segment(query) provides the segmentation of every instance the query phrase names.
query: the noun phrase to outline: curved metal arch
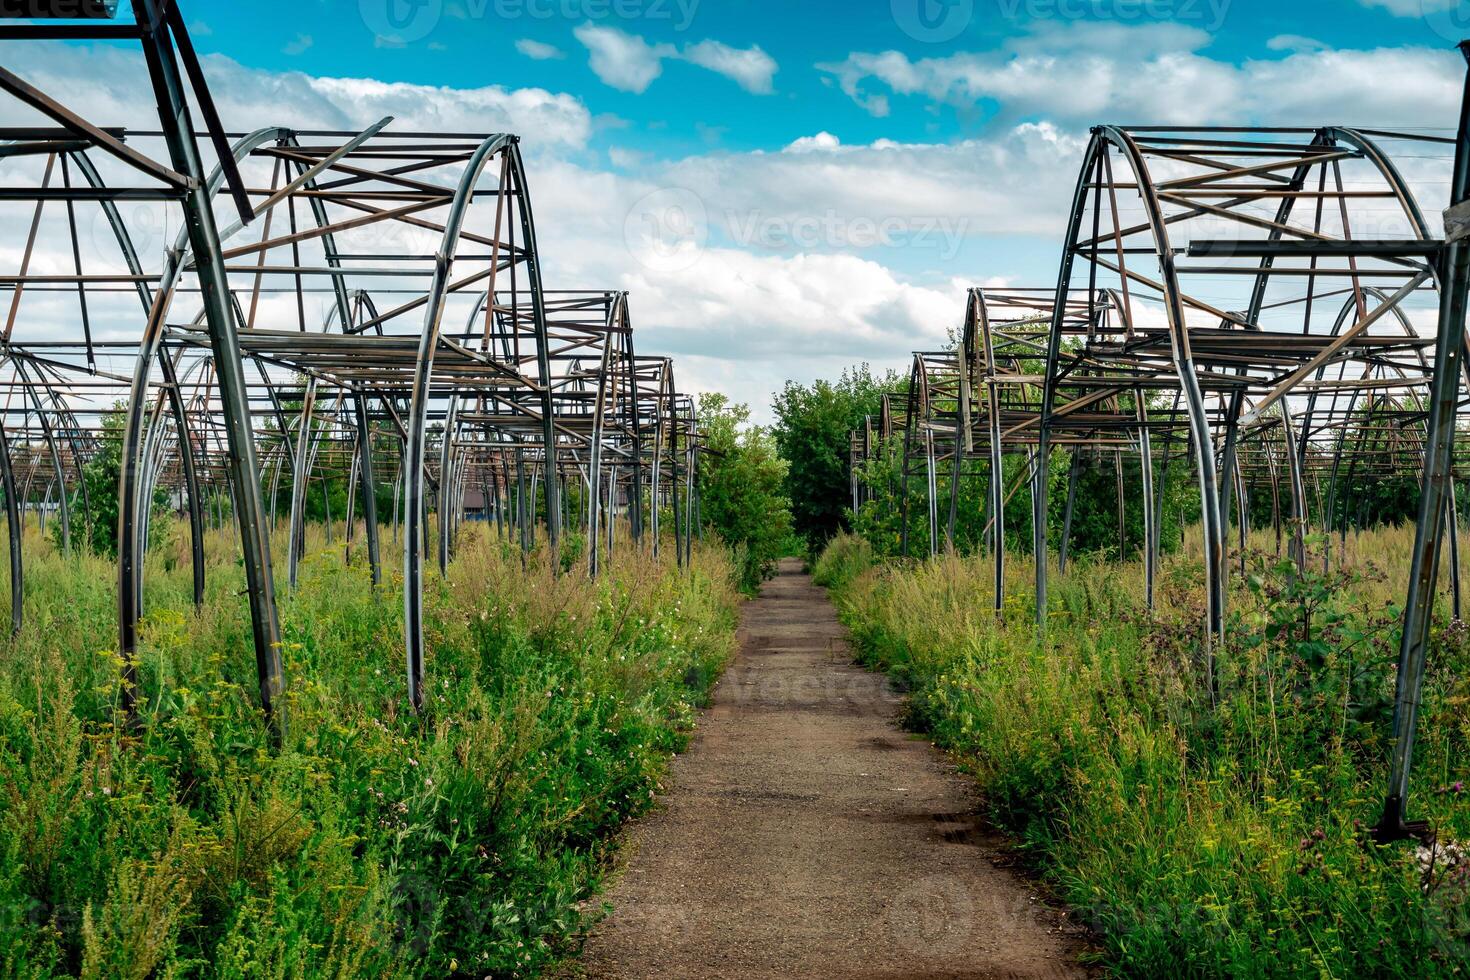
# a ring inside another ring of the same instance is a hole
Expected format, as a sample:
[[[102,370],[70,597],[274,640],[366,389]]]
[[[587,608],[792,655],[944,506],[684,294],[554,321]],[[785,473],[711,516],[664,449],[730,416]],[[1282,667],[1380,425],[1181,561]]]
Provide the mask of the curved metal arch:
[[[631,335],[630,319],[626,292],[618,291],[612,295],[606,319],[606,333],[597,380],[596,400],[592,425],[589,460],[588,556],[589,576],[596,579],[600,570],[600,526],[602,465],[603,443],[610,397],[616,400],[616,388],[612,374],[612,359],[616,338]],[[619,330],[619,326],[630,328],[626,334]],[[610,492],[615,492],[616,484],[615,478]],[[611,504],[607,510],[611,516]]]
[[[1224,525],[1210,427],[1189,341],[1188,330],[1174,256],[1160,202],[1150,177],[1147,164],[1135,141],[1117,127],[1103,127],[1108,139],[1126,153],[1141,190],[1148,189],[1142,196],[1152,229],[1160,265],[1168,322],[1174,347],[1175,366],[1184,392],[1185,405],[1197,449],[1196,467],[1201,491],[1208,609],[1208,634],[1223,641],[1224,619]],[[1212,652],[1207,656],[1210,688],[1213,697],[1215,681]]]
[[[999,616],[1004,609],[1005,573],[1004,469],[999,390],[994,368],[995,352],[988,305],[983,289],[971,289],[967,298],[966,333],[978,334],[984,363],[988,369],[985,385],[989,436],[989,499],[993,577],[994,612]],[[972,337],[965,348],[973,353],[976,348]]]
[[[1100,171],[1110,145],[1124,155],[1134,173],[1155,246],[1174,361],[1197,451],[1197,471],[1202,504],[1207,604],[1207,636],[1212,640],[1223,637],[1223,530],[1211,432],[1193,360],[1168,227],[1145,160],[1132,136],[1116,126],[1101,126],[1093,129],[1076,188],[1065,243],[1046,362],[1037,457],[1037,480],[1033,511],[1037,625],[1044,628],[1048,615],[1047,592],[1048,541],[1047,532],[1049,442],[1066,297],[1070,291],[1075,251],[1094,170]],[[1206,656],[1212,696],[1214,689],[1213,652]]]
[[[450,202],[425,306],[423,325],[416,357],[403,470],[406,482],[404,508],[404,574],[405,636],[409,698],[416,711],[422,707],[424,663],[422,572],[424,544],[424,467],[427,452],[425,428],[433,384],[433,364],[439,343],[441,319],[451,283],[450,274],[454,250],[479,179],[492,156],[508,153],[506,173],[520,175],[522,167],[515,136],[499,133],[484,140],[467,159],[459,184]],[[515,183],[521,195],[519,208],[538,345],[538,355],[546,397],[544,402],[548,454],[554,453],[555,435],[550,394],[550,370],[546,347],[546,323],[538,263],[534,260],[535,242],[523,179]],[[557,530],[554,505],[555,465],[547,465],[548,532],[555,548]],[[503,184],[500,193],[509,193]]]

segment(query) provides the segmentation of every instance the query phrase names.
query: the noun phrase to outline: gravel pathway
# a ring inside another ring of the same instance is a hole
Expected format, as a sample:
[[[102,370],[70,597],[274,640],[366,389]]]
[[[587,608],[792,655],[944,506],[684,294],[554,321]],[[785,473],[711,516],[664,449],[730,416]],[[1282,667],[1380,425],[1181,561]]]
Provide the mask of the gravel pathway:
[[[1043,904],[1026,880],[1007,868],[1004,852],[979,824],[971,782],[928,743],[905,734],[896,723],[902,700],[881,676],[853,666],[846,634],[824,592],[790,561],[743,612],[740,652],[720,684],[689,751],[675,761],[670,790],[658,810],[629,830],[626,868],[607,896],[616,909],[589,940],[577,972],[590,977],[629,978],[840,977],[899,978],[1039,978],[1088,976],[1076,963],[1086,946],[1062,916]]]

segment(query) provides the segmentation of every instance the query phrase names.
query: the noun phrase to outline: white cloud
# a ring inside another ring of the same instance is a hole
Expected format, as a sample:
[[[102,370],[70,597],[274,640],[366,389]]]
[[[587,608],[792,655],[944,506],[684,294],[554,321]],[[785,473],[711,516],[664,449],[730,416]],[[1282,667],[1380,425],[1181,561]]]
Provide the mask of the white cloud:
[[[201,60],[226,126],[237,131],[271,124],[304,129],[360,129],[392,114],[396,127],[407,130],[504,131],[519,133],[540,147],[583,147],[592,133],[592,115],[578,98],[535,88],[511,89],[496,85],[472,89],[362,79],[316,77],[300,72],[277,73],[248,68],[222,55],[209,55]],[[81,47],[41,42],[0,43],[0,63],[98,124],[156,130],[158,123],[141,55],[111,47]],[[0,99],[0,118],[23,124],[37,121],[16,102]],[[74,81],[81,77],[107,79],[106,84],[78,87]]]
[[[726,390],[765,417],[770,393],[787,378],[810,380],[864,359],[881,367],[902,366],[913,349],[938,344],[963,311],[963,285],[992,273],[1026,278],[1026,269],[944,258],[944,236],[887,247],[862,242],[861,229],[894,221],[899,229],[941,217],[961,236],[991,233],[1058,235],[1083,139],[1051,125],[1027,124],[954,145],[844,144],[835,133],[817,132],[775,152],[708,153],[669,163],[623,152],[601,167],[589,163],[590,116],[578,100],[538,90],[456,89],[258,72],[217,57],[206,65],[229,126],[240,128],[271,122],[307,128],[355,128],[392,112],[400,129],[509,129],[525,136],[543,267],[548,288],[625,288],[632,293],[639,351],[675,355],[682,386]],[[645,195],[664,187],[686,187],[700,199],[711,226],[710,243],[688,267],[664,270],[643,263],[624,233],[629,217]],[[137,63],[98,61],[121,54],[61,49],[16,70],[46,90],[68,92],[63,79],[86,67],[109,79],[143,78]],[[149,127],[146,87],[118,85],[90,90],[83,111],[97,123]],[[823,217],[816,239],[768,242],[741,238],[745,227],[791,229],[813,214]],[[262,311],[289,322],[294,309]],[[69,257],[57,249],[56,262],[63,270]]]
[[[1280,59],[1247,60],[1238,64],[1211,58],[1199,52],[1210,40],[1203,32],[1171,25],[1140,27],[1079,23],[1046,27],[995,50],[913,60],[901,52],[854,53],[842,62],[819,65],[853,99],[877,117],[888,114],[888,95],[916,96],[969,111],[995,110],[1003,121],[1039,117],[1077,125],[1111,121],[1169,124],[1283,124],[1318,125],[1350,117],[1368,126],[1438,126],[1457,115],[1464,63],[1452,52],[1413,47],[1352,51],[1313,50],[1308,39],[1281,39],[1276,47],[1296,51]]]
[[[1290,34],[1282,34],[1269,39],[1266,46],[1269,50],[1294,52],[1303,51],[1318,51],[1327,49],[1329,45],[1317,39],[1300,35]]]
[[[304,53],[314,45],[314,39],[311,35],[298,33],[292,41],[283,46],[282,52],[293,57]]]
[[[589,50],[591,70],[608,86],[624,91],[641,93],[662,73],[662,61],[677,54],[674,46],[665,44],[650,45],[640,37],[614,28],[599,26],[589,22],[574,28],[574,36]]]
[[[217,56],[205,64],[231,128],[271,124],[351,130],[392,113],[396,129],[509,130],[524,136],[547,288],[621,288],[631,290],[639,351],[676,355],[681,385],[729,392],[765,417],[769,394],[786,378],[810,380],[864,359],[881,368],[905,366],[911,350],[940,343],[963,311],[963,286],[987,280],[1038,286],[1049,282],[1090,123],[1123,116],[1126,122],[1290,120],[1302,124],[1451,125],[1456,115],[1460,70],[1453,57],[1416,49],[1358,52],[1307,51],[1305,44],[1280,45],[1293,55],[1232,65],[1202,55],[1207,40],[1183,30],[1087,32],[1071,27],[1015,42],[1003,52],[911,61],[900,55],[872,55],[883,71],[867,70],[852,79],[853,91],[874,99],[901,94],[960,104],[984,100],[1000,110],[983,135],[951,143],[843,142],[839,132],[817,131],[768,152],[709,152],[665,163],[625,146],[610,149],[601,165],[588,150],[595,122],[579,99],[538,89],[460,89],[256,71]],[[140,62],[111,49],[0,45],[0,61],[50,93],[63,95],[95,123],[156,128]],[[624,232],[641,199],[662,188],[682,188],[699,200],[709,226],[709,243],[691,264],[670,270],[644,263]],[[613,30],[605,71],[646,89],[667,61],[688,54]],[[972,251],[946,260],[941,239],[865,246],[853,229],[867,225],[919,226],[930,220],[962,239]],[[750,238],[746,228],[795,228],[815,215],[823,222],[814,241]],[[1047,259],[1032,263],[1007,247],[1022,237]],[[74,77],[108,79],[74,94]],[[1417,187],[1420,167],[1410,158],[1402,162]],[[57,249],[54,266],[64,272],[70,256]],[[33,121],[0,114],[4,124]],[[745,76],[758,88],[761,72]]]
[[[797,138],[782,150],[791,153],[819,152],[838,149],[841,145],[840,139],[829,132],[821,131],[813,136]]]
[[[773,90],[773,78],[778,69],[777,63],[757,45],[747,49],[738,49],[713,39],[685,45],[682,50],[666,43],[651,44],[638,35],[587,22],[574,29],[574,35],[589,51],[589,65],[603,83],[620,90],[641,94],[661,74],[665,60],[678,60],[699,66],[733,80],[745,90],[754,94],[770,94]]]
[[[683,59],[734,80],[745,90],[754,94],[770,94],[773,90],[773,78],[778,68],[777,63],[757,45],[747,49],[737,49],[714,40],[706,40],[687,46],[682,53]]]
[[[564,58],[566,54],[553,45],[527,38],[522,38],[515,42],[516,49],[522,54],[534,60],[551,60]]]
[[[789,365],[811,359],[902,361],[911,351],[943,339],[947,328],[963,316],[964,289],[957,282],[936,288],[908,283],[878,262],[847,254],[757,255],[734,249],[711,249],[689,271],[661,275],[638,269],[625,280],[637,298],[640,327],[658,348],[711,357],[740,354],[731,360],[784,360]]]
[[[687,188],[703,199],[717,231],[736,232],[754,216],[764,223],[795,223],[813,215],[834,214],[851,224],[904,225],[913,232],[898,235],[909,250],[923,248],[939,251],[934,232],[920,237],[917,230],[941,223],[944,233],[978,237],[988,234],[1036,234],[1060,236],[1085,143],[1085,132],[1066,132],[1050,124],[1025,123],[986,138],[947,144],[899,144],[884,139],[868,145],[844,145],[830,132],[800,138],[778,153],[714,154],[688,158],[670,165],[657,178],[666,185]],[[850,243],[839,236],[832,249],[846,248]]]

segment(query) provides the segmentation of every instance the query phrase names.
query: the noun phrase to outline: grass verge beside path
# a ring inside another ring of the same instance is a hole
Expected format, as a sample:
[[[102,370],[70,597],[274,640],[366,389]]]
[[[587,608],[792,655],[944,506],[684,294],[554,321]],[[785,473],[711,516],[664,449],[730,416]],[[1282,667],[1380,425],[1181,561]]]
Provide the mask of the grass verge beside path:
[[[556,578],[542,555],[525,567],[517,550],[470,526],[446,580],[429,577],[427,707],[422,719],[406,710],[400,586],[392,580],[375,593],[359,557],[350,567],[316,533],[295,594],[283,598],[288,730],[283,748],[273,752],[254,700],[254,663],[240,573],[219,537],[212,541],[208,602],[197,616],[191,608],[185,545],[176,540],[153,558],[141,655],[141,726],[130,730],[120,712],[113,565],[91,557],[50,555],[39,540],[27,541],[27,626],[0,659],[0,968],[5,976],[170,977],[417,977],[530,975],[565,955],[586,924],[582,909],[600,881],[613,831],[647,806],[667,763],[733,648],[738,602],[734,567],[722,548],[698,546],[687,574],[622,548],[596,584],[581,565]]]
[[[1231,977],[1470,976],[1470,863],[1453,842],[1470,840],[1470,649],[1462,623],[1437,626],[1415,760],[1413,812],[1439,827],[1440,849],[1369,845],[1362,831],[1378,819],[1384,787],[1401,589],[1359,556],[1375,556],[1390,569],[1412,530],[1365,533],[1343,571],[1294,577],[1278,558],[1251,555],[1246,576],[1235,574],[1227,644],[1218,652],[1220,699],[1211,706],[1197,636],[1203,605],[1198,565],[1188,556],[1165,563],[1155,614],[1144,609],[1141,570],[1128,564],[1081,564],[1053,582],[1054,609],[1045,644],[1037,641],[1032,600],[1010,600],[1001,618],[994,615],[988,559],[944,557],[921,564],[880,564],[865,541],[845,536],[834,541],[814,566],[816,580],[829,587],[865,661],[909,684],[911,722],[953,753],[978,780],[995,823],[1012,833],[1060,893],[1100,934],[1105,965],[1117,975]],[[1012,595],[1026,596],[1030,569],[1014,561]]]

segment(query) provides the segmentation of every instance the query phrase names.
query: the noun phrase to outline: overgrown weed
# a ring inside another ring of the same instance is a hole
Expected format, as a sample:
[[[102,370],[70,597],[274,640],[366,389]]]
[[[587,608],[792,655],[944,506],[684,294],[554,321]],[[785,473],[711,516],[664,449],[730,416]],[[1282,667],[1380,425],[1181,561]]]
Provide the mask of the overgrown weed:
[[[5,975],[125,977],[415,977],[532,975],[568,953],[588,923],[613,831],[649,805],[665,767],[733,647],[737,572],[722,548],[697,546],[687,573],[623,545],[595,584],[580,563],[558,577],[542,551],[527,559],[487,527],[467,526],[446,580],[429,576],[427,703],[422,717],[407,710],[399,575],[386,563],[384,585],[372,587],[360,544],[346,563],[340,525],[331,544],[313,527],[295,591],[282,594],[287,733],[275,751],[254,700],[255,672],[241,573],[225,535],[211,534],[206,604],[193,610],[186,548],[175,539],[150,556],[139,674],[140,725],[130,726],[120,713],[112,564],[99,558],[51,552],[38,532],[27,529],[26,627],[7,649],[0,675],[0,964]]]
[[[989,559],[942,557],[920,564],[877,565],[864,541],[840,536],[817,563],[817,578],[830,586],[868,664],[900,675],[912,688],[911,719],[975,772],[995,821],[1013,833],[1103,942],[1103,961],[1117,975],[1266,977],[1463,976],[1470,972],[1470,875],[1441,851],[1424,862],[1411,846],[1373,846],[1364,832],[1381,813],[1403,584],[1380,570],[1404,567],[1412,530],[1398,528],[1315,544],[1305,575],[1262,548],[1234,558],[1230,617],[1224,647],[1215,651],[1217,696],[1212,700],[1201,653],[1203,604],[1197,556],[1186,550],[1160,570],[1157,609],[1146,610],[1139,565],[1082,561],[1053,580],[1053,611],[1044,642],[1036,638],[1028,562],[1012,559],[1004,610],[994,615]],[[1470,647],[1464,625],[1450,618],[1446,599],[1438,621],[1415,754],[1413,812],[1432,821],[1444,842],[1470,840]]]

